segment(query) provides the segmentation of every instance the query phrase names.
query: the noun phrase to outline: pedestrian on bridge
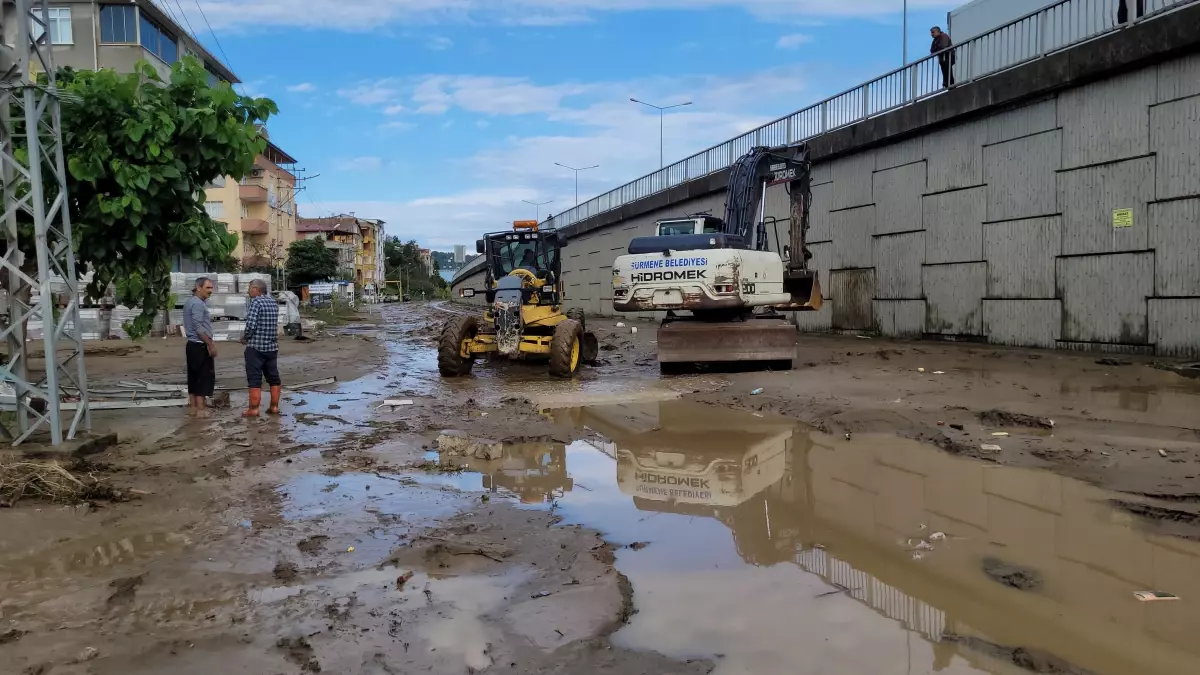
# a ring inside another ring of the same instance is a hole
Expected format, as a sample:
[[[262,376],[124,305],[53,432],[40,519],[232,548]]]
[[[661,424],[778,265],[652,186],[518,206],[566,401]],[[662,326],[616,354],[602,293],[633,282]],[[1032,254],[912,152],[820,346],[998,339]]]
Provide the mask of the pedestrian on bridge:
[[[250,283],[248,291],[250,301],[247,309],[245,330],[241,341],[245,346],[244,358],[249,391],[249,404],[242,417],[249,418],[258,418],[262,395],[262,382],[265,378],[270,388],[270,403],[267,414],[280,415],[281,381],[278,369],[278,304],[270,295],[265,282],[258,278]]]
[[[953,66],[956,60],[952,49],[953,43],[950,36],[939,27],[935,26],[931,29],[930,33],[933,40],[931,45],[930,54],[936,54],[942,76],[942,88],[948,88],[954,84]]]

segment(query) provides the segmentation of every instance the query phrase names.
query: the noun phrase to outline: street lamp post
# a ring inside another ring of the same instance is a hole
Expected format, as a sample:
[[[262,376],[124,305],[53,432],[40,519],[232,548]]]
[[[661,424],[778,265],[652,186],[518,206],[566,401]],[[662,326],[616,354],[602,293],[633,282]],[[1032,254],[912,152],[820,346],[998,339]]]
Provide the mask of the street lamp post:
[[[907,0],[903,0],[903,25],[902,32],[903,30],[902,43],[902,65],[907,66],[908,64],[907,47],[908,38],[907,23]]]
[[[555,165],[571,170],[575,172],[575,205],[578,206],[579,202],[579,192],[578,188],[579,184],[579,173],[580,171],[598,168],[599,164],[581,168],[575,168],[555,161]]]
[[[642,101],[635,98],[630,98],[630,101],[644,105],[658,110],[660,114],[660,169],[665,166],[663,148],[663,117],[664,111],[669,109],[692,105],[692,101],[668,106],[659,106]]]
[[[540,206],[548,204],[553,202],[553,200],[546,201],[540,203],[527,200],[522,200],[525,204],[535,205],[535,217],[540,224]]]

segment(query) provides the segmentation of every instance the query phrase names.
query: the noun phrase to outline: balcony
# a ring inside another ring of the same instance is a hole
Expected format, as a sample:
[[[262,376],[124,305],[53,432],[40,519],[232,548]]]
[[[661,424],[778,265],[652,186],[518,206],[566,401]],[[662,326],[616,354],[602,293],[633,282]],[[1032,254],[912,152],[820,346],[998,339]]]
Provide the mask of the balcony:
[[[244,179],[239,185],[239,196],[242,201],[250,203],[264,203],[268,201],[268,191],[262,181],[253,179]]]
[[[242,219],[241,224],[241,230],[244,235],[264,235],[269,233],[269,225],[267,221],[263,219]]]

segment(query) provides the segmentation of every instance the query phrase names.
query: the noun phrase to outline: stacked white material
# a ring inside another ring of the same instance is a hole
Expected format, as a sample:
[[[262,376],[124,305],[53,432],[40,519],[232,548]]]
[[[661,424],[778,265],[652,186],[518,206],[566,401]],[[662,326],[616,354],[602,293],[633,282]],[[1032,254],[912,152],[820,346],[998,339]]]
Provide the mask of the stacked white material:
[[[216,274],[215,293],[230,294],[237,293],[237,274],[223,274]]]
[[[238,280],[237,282],[238,292],[244,294],[248,293],[250,284],[253,280],[262,280],[266,285],[269,293],[272,288],[272,279],[270,275],[258,273],[244,273],[237,275]]]
[[[221,342],[229,341],[234,342],[240,341],[244,334],[246,324],[242,321],[213,321],[213,337],[214,341]]]

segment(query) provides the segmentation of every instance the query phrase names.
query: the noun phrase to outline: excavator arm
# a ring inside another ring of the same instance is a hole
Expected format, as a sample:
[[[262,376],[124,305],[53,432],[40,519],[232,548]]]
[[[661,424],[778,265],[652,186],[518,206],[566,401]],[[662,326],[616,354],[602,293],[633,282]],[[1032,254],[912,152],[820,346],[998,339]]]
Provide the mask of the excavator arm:
[[[777,309],[817,310],[821,305],[821,293],[815,273],[809,269],[808,262],[812,256],[806,245],[811,199],[811,164],[807,144],[778,148],[754,147],[733,165],[727,190],[724,234],[741,236],[751,250],[768,251],[768,242],[763,214],[766,189],[774,185],[785,185],[789,198],[789,243],[779,253],[785,264],[784,275],[785,288],[792,297],[791,304]]]

